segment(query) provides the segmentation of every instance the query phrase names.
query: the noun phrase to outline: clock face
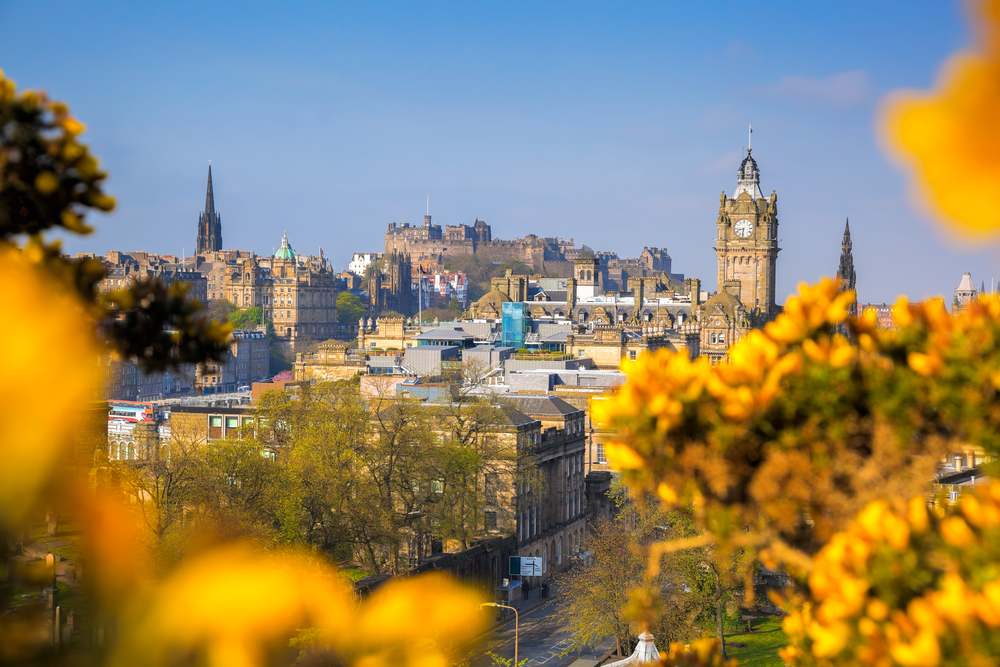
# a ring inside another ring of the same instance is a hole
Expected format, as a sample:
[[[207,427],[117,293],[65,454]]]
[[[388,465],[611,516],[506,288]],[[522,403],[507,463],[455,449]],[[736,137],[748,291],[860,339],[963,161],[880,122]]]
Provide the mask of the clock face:
[[[748,238],[753,232],[753,225],[750,220],[742,219],[744,220],[738,220],[734,225],[734,231],[739,238]]]

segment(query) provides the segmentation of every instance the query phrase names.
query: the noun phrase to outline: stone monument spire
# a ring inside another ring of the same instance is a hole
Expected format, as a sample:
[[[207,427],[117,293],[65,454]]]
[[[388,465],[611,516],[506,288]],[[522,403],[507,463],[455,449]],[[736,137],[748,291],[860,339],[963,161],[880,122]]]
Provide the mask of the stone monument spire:
[[[836,278],[838,282],[841,291],[856,290],[856,275],[853,261],[851,236],[849,226],[849,218],[845,224],[845,229],[842,244],[842,252]],[[848,314],[851,316],[857,316],[857,299],[856,295],[854,300],[848,307]],[[848,335],[846,326],[842,325],[837,328],[843,335]]]
[[[222,240],[221,217],[215,209],[213,184],[212,180],[211,163],[209,165],[205,209],[203,213],[199,213],[198,234],[196,248],[196,254],[202,254],[222,249]]]
[[[839,267],[837,273],[837,278],[840,284],[842,290],[852,290],[856,289],[856,276],[853,262],[851,237],[848,218],[845,228],[842,244],[842,252]]]

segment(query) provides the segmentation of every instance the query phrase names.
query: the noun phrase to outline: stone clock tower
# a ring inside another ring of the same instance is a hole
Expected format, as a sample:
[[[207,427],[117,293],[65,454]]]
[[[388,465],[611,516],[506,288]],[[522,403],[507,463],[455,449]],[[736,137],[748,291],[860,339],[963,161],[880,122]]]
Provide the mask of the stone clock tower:
[[[777,239],[778,226],[776,196],[773,191],[769,198],[765,198],[759,187],[759,169],[749,149],[739,168],[737,187],[732,197],[727,197],[724,191],[720,197],[716,245],[719,293],[727,292],[738,299],[758,325],[775,318],[778,311],[775,299],[776,258],[779,251]]]

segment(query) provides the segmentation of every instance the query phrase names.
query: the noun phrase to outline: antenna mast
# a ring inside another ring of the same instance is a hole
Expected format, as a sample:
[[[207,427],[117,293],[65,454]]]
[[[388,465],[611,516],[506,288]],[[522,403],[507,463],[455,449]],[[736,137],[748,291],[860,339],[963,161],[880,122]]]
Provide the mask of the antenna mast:
[[[752,127],[752,124],[747,127],[749,127],[748,134],[748,154],[751,150],[751,149]]]

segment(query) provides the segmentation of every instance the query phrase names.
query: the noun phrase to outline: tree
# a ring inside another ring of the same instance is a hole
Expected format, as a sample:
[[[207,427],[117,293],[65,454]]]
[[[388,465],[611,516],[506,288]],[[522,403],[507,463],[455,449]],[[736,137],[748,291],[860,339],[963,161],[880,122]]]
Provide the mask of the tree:
[[[171,441],[152,454],[150,460],[140,463],[128,460],[112,460],[108,462],[113,479],[120,490],[130,498],[143,524],[143,540],[150,556],[158,569],[165,570],[178,561],[182,547],[182,522],[185,504],[196,501],[194,490],[199,470],[199,449],[201,445],[183,433],[174,433]]]
[[[337,297],[337,320],[342,324],[356,323],[367,314],[364,306],[358,296],[346,291],[339,293]]]
[[[239,310],[232,312],[228,315],[228,321],[233,324],[235,329],[251,329],[264,324],[264,313],[262,307],[252,307],[243,310]]]
[[[231,315],[239,311],[238,307],[227,299],[221,298],[208,301],[207,315],[214,321],[222,323],[228,322]]]
[[[591,553],[588,565],[579,566],[563,577],[564,602],[559,613],[564,623],[574,631],[572,651],[595,645],[609,636],[614,636],[618,655],[627,655],[633,650],[640,626],[631,610],[634,590],[642,590],[656,599],[655,612],[648,620],[648,628],[660,644],[691,639],[702,633],[696,622],[706,608],[706,599],[701,593],[698,582],[705,578],[708,562],[701,549],[677,552],[663,558],[656,576],[651,580],[647,579],[647,548],[658,540],[687,536],[692,531],[690,521],[682,513],[670,511],[654,498],[638,503],[631,501],[623,485],[617,484],[612,488],[612,498],[619,510],[612,519],[600,519],[592,528],[584,547]]]

